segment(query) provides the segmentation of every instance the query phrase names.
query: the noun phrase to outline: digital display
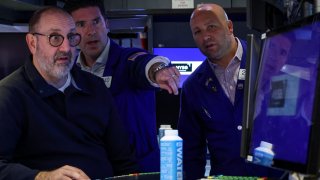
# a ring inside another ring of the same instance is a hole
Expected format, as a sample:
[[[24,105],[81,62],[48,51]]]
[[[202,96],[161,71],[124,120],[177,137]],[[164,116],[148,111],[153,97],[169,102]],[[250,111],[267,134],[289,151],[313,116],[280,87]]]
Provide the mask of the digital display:
[[[171,64],[175,66],[179,71],[181,75],[180,79],[180,83],[179,87],[181,88],[183,83],[186,79],[206,58],[200,51],[198,48],[188,48],[177,47],[173,48],[153,48],[154,54],[164,56],[170,59],[171,60]]]

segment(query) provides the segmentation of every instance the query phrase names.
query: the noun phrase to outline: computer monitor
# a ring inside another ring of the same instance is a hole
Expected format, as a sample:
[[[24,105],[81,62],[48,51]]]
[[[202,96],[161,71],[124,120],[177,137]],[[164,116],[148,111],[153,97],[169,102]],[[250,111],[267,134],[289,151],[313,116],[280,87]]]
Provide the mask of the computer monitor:
[[[293,24],[268,32],[262,36],[263,43],[259,58],[260,63],[257,73],[257,80],[251,79],[251,81],[255,81],[254,91],[246,96],[245,104],[251,101],[247,99],[252,97],[252,104],[248,107],[244,108],[244,113],[253,112],[246,117],[244,115],[243,125],[242,152],[242,156],[246,158],[249,162],[253,162],[254,149],[258,147],[262,141],[272,144],[274,155],[271,167],[283,169],[304,174],[317,174],[319,169],[320,147],[320,81],[319,77],[320,37],[320,15],[316,14]],[[246,86],[253,83],[253,82],[244,84]],[[247,73],[253,69],[246,69]]]
[[[250,108],[254,103],[255,87],[260,59],[259,58],[261,48],[261,44],[262,42],[260,38],[260,36],[252,34],[248,34],[246,39],[247,43],[246,61],[246,65],[245,70],[246,68],[245,81],[244,95],[243,116],[243,120],[247,121],[252,120],[251,118],[253,115],[253,108]],[[250,137],[250,133],[249,126],[250,122],[245,122],[246,127],[242,127],[247,130],[242,130],[242,138],[241,149],[240,154],[241,152],[241,157],[246,157],[248,152],[248,140]]]
[[[167,57],[171,60],[171,64],[177,67],[181,75],[180,78],[180,83],[179,87],[181,88],[183,83],[186,79],[206,58],[200,51],[198,48],[194,47],[167,47],[163,48],[153,48],[153,52],[154,54],[163,56]]]

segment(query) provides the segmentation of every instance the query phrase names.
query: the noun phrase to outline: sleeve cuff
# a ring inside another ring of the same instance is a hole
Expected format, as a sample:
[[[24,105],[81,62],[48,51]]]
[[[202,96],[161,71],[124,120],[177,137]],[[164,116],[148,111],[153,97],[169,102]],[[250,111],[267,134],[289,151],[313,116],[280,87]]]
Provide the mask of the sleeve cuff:
[[[153,64],[161,62],[168,64],[170,64],[170,60],[166,57],[162,56],[157,56],[153,58],[147,63],[145,70],[145,73],[146,77],[151,85],[155,87],[159,87],[159,85],[151,81],[151,79],[150,79],[148,74],[149,70]]]

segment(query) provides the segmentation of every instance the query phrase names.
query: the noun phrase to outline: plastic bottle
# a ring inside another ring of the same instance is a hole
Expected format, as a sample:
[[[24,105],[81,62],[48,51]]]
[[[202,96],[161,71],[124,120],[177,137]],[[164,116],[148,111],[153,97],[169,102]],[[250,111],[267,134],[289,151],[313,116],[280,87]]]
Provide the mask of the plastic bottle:
[[[183,178],[183,140],[178,135],[178,131],[176,130],[167,130],[165,131],[165,135],[160,141],[160,180],[182,180]]]
[[[260,144],[260,146],[254,149],[253,161],[254,163],[266,166],[271,166],[273,164],[274,152],[272,150],[273,145],[270,143],[263,141],[261,141]]]
[[[159,143],[160,143],[160,139],[165,135],[165,130],[171,130],[171,128],[172,130],[171,125],[160,125],[158,138]]]

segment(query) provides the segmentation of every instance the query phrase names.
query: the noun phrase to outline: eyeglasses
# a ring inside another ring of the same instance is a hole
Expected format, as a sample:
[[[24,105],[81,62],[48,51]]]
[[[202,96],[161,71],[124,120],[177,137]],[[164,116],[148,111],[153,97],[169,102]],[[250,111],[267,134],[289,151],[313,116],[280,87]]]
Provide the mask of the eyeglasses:
[[[49,43],[51,46],[55,47],[59,47],[63,42],[65,37],[59,34],[53,34],[47,35],[35,32],[36,33],[30,33],[33,35],[37,35],[44,36],[48,37]],[[80,43],[81,39],[81,35],[77,33],[69,33],[67,36],[67,38],[71,47],[75,47],[76,46]]]

